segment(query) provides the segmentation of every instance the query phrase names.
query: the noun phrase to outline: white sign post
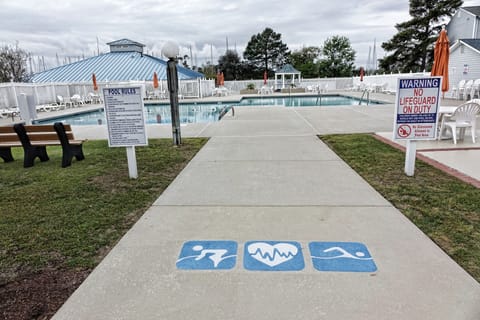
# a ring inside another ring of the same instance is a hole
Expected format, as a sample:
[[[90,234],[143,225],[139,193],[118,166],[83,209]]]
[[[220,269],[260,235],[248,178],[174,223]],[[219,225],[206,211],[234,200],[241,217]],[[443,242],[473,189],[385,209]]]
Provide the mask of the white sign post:
[[[105,110],[108,132],[108,142],[110,147],[126,147],[129,172],[129,177],[134,179],[138,177],[135,150],[135,146],[148,146],[148,141],[146,131],[142,93],[142,87],[112,87],[103,89],[105,105]]]
[[[437,137],[438,113],[441,84],[442,77],[427,77],[425,78],[399,78],[397,83],[396,110],[395,114],[394,137],[395,140],[406,140],[406,148],[405,171],[406,175],[413,176],[415,168],[416,148],[416,140],[435,140]]]

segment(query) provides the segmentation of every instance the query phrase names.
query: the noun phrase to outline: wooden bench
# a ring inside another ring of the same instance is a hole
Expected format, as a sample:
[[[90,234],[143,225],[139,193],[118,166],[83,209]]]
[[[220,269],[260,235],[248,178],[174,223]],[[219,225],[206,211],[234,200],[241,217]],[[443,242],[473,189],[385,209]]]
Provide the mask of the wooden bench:
[[[12,126],[0,126],[0,156],[5,162],[9,162],[14,161],[11,151],[11,147],[23,147],[19,139],[17,134]]]
[[[24,150],[24,168],[34,166],[34,161],[37,156],[42,162],[50,160],[45,147],[49,146],[62,145],[62,167],[69,167],[74,156],[78,160],[83,160],[84,156],[82,147],[84,141],[75,139],[70,125],[58,122],[53,125],[29,125],[17,124],[7,127],[0,127],[0,156],[7,162],[13,161],[13,157],[11,153],[11,147],[18,147],[22,146]]]

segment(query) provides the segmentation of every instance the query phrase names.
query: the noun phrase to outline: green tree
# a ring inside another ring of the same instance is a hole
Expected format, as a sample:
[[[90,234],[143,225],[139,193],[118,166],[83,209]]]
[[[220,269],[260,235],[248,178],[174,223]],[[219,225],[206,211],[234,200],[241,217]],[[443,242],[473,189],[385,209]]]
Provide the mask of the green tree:
[[[16,82],[28,81],[28,75],[26,70],[26,66],[28,55],[25,51],[21,49],[17,46],[5,46],[0,49],[0,82],[8,82],[12,80]]]
[[[412,18],[408,21],[400,23],[395,26],[398,32],[389,41],[382,43],[382,48],[387,52],[392,53],[379,60],[380,69],[386,72],[420,72],[431,68],[433,61],[433,47],[445,18],[451,17],[458,8],[463,4],[463,0],[439,0],[435,1],[425,0],[410,0],[410,6],[409,13]]]
[[[305,47],[300,50],[297,50],[291,53],[290,60],[293,66],[302,73],[302,77],[307,78],[311,78],[318,77],[318,66],[317,61],[322,51],[320,47],[309,46],[311,47]]]
[[[203,73],[206,78],[212,79],[216,77],[216,66],[212,65],[210,61],[207,61],[207,63],[198,68],[197,72]]]
[[[270,28],[266,28],[263,32],[256,35],[253,35],[247,45],[243,55],[249,65],[257,69],[260,74],[263,74],[263,71],[271,69],[276,66],[280,66],[286,63],[287,59],[290,54],[287,45],[282,42],[280,33],[276,33]]]
[[[342,36],[333,36],[332,38],[328,38],[324,43],[323,50],[322,48],[323,58],[319,64],[319,75],[323,77],[348,77],[353,75],[354,68],[355,54],[356,54],[350,44],[350,40],[346,37]]]
[[[182,62],[182,66],[186,68],[189,68],[190,70],[190,66],[188,64],[188,60],[191,58],[187,55],[182,56],[184,57],[178,57],[178,60]]]
[[[236,51],[231,50],[227,50],[225,54],[219,58],[218,64],[220,69],[224,74],[225,80],[239,80],[241,76],[242,66],[240,59]]]

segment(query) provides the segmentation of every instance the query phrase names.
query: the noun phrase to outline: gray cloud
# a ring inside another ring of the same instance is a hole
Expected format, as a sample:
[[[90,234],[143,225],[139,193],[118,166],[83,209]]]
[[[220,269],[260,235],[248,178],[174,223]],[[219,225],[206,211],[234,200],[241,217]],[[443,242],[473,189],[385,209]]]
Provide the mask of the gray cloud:
[[[384,56],[379,44],[388,40],[396,33],[395,24],[408,20],[408,1],[380,0],[319,1],[315,0],[282,1],[268,0],[244,0],[233,2],[229,0],[192,0],[179,2],[171,0],[95,0],[85,0],[81,1],[67,0],[20,1],[0,0],[0,27],[2,31],[0,38],[0,45],[19,43],[21,48],[37,56],[43,56],[51,61],[57,56],[91,56],[97,52],[97,37],[101,53],[108,51],[107,42],[124,38],[128,38],[145,44],[147,51],[159,56],[164,41],[175,40],[181,45],[181,54],[190,54],[190,47],[199,64],[205,63],[213,55],[214,63],[225,50],[227,36],[230,49],[236,47],[240,54],[251,37],[269,27],[282,35],[282,40],[293,50],[306,46],[321,46],[326,39],[335,35],[347,36],[357,53],[357,65],[365,65],[368,52],[375,38],[377,45],[377,57]],[[473,1],[465,1],[465,6],[474,5]]]

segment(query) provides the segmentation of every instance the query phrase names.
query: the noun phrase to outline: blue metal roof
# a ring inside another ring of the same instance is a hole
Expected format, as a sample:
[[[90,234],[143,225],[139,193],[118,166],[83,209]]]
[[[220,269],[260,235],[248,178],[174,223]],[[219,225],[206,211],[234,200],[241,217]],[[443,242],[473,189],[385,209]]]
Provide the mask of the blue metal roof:
[[[164,60],[138,52],[110,52],[80,61],[51,69],[33,75],[31,82],[37,83],[56,82],[90,82],[92,78],[92,73],[95,73],[97,81],[101,82],[106,81],[153,80],[153,75],[156,71],[159,80],[166,79],[166,68],[167,64]],[[178,73],[178,77],[180,80],[204,78],[204,75],[179,65],[177,65]]]
[[[298,74],[301,72],[297,70],[290,64],[285,64],[281,69],[276,71],[276,73],[285,73],[294,74]]]

